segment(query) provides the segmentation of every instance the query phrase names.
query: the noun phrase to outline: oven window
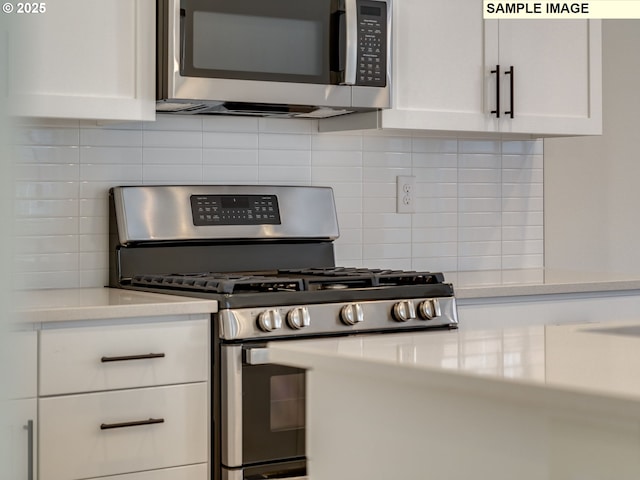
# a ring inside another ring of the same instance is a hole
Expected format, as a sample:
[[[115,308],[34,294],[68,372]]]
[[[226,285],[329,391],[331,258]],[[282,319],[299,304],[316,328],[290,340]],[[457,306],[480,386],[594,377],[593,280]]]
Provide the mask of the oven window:
[[[244,464],[297,458],[305,455],[305,370],[274,364],[242,365],[242,442],[243,452],[242,456]]]
[[[294,374],[275,376],[271,377],[270,394],[271,399],[270,420],[271,432],[299,429],[304,427],[305,417],[305,405],[304,374]]]

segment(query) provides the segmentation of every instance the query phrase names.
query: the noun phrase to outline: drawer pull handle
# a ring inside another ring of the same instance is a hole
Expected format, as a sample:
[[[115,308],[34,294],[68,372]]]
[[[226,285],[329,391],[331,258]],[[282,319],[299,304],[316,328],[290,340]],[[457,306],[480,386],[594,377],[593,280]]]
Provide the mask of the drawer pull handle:
[[[104,356],[101,358],[101,362],[104,363],[122,361],[140,360],[145,359],[162,358],[166,357],[164,353],[151,353],[147,354],[140,355],[120,356],[110,357]]]
[[[164,418],[150,418],[146,420],[127,422],[117,423],[108,424],[104,423],[100,425],[100,429],[103,430],[121,428],[140,426],[147,425],[164,423]]]

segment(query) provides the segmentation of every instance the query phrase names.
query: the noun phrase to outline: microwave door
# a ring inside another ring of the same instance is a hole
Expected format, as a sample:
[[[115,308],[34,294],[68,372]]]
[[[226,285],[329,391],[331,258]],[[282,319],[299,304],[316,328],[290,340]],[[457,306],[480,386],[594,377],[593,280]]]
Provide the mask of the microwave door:
[[[181,75],[187,77],[213,78],[327,85],[331,83],[330,61],[332,0],[301,1],[297,0],[224,0],[213,2],[206,0],[181,0],[181,10],[184,14],[182,22],[180,68]]]

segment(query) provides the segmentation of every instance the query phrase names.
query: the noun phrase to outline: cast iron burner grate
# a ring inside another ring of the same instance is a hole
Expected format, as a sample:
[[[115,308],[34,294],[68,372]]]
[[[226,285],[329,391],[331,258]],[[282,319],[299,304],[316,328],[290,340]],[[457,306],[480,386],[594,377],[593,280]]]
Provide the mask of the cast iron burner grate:
[[[299,291],[304,290],[304,284],[301,279],[275,276],[231,274],[201,273],[194,274],[149,274],[135,275],[131,281],[131,285],[163,288],[175,290],[196,291],[215,293],[228,293],[266,292]]]
[[[248,273],[214,273],[170,274],[145,274],[135,275],[131,281],[131,285],[177,290],[229,294],[237,294],[255,292],[285,292],[348,289],[382,288],[388,286],[420,285],[439,284],[444,282],[442,273],[376,269],[335,267],[329,268],[284,269],[262,274]]]
[[[349,288],[366,288],[388,286],[415,285],[439,284],[444,282],[444,277],[442,273],[422,272],[401,270],[339,267],[333,268],[314,268],[279,270],[280,274],[303,278],[306,290],[314,290],[328,288],[338,285],[343,285]]]

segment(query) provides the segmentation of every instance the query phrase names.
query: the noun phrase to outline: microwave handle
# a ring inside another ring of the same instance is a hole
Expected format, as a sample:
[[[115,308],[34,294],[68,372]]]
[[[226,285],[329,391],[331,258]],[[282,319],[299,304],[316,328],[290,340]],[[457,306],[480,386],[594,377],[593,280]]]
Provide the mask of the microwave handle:
[[[344,79],[343,84],[348,85],[355,85],[356,81],[358,45],[358,29],[357,6],[357,0],[345,0],[345,9],[346,13],[345,28],[345,62]]]

